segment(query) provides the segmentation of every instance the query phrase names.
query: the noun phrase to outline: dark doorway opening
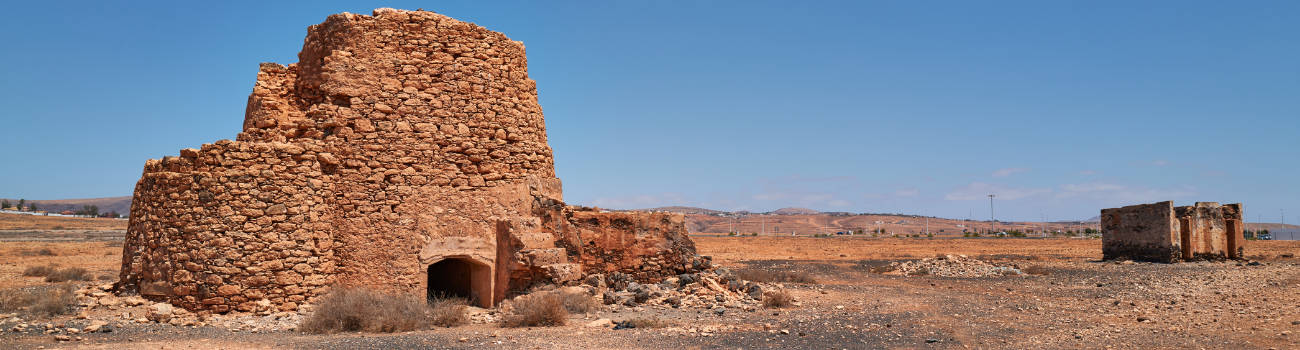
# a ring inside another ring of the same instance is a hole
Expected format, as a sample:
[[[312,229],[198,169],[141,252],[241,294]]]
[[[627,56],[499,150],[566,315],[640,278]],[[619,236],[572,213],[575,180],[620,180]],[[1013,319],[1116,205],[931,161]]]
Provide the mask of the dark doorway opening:
[[[473,264],[465,259],[452,258],[443,260],[428,266],[427,280],[428,290],[426,299],[451,298],[463,298],[469,301],[474,295],[471,284]]]
[[[1190,261],[1193,257],[1193,251],[1191,235],[1192,231],[1191,222],[1190,218],[1180,218],[1180,240],[1182,259]]]

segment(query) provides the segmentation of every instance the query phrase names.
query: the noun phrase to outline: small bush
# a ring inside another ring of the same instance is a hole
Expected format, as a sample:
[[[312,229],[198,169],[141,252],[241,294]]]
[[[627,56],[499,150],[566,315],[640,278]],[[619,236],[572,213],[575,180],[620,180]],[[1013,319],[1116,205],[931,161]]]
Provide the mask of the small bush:
[[[560,326],[566,324],[569,313],[565,307],[563,298],[560,293],[542,292],[521,296],[514,299],[511,304],[512,308],[511,312],[502,319],[502,326],[509,327],[554,326]]]
[[[28,315],[37,316],[50,316],[66,314],[71,311],[75,303],[74,287],[68,284],[53,286],[44,286],[16,289],[0,290],[0,313],[5,313],[22,311]]]
[[[799,271],[794,272],[786,271],[776,271],[760,269],[741,269],[736,272],[737,277],[744,280],[759,282],[805,283],[814,284],[818,282],[812,276],[805,272]]]
[[[52,265],[47,265],[43,266],[32,266],[28,267],[23,271],[22,275],[30,277],[42,277],[50,275],[56,268]]]
[[[586,313],[600,306],[593,298],[585,293],[585,291],[579,291],[562,289],[554,292],[559,294],[565,309],[571,313]]]
[[[116,276],[109,274],[104,274],[106,275],[101,275],[97,277],[97,280],[102,281],[108,281],[117,278]]]
[[[44,256],[54,256],[56,255],[51,249],[47,248],[42,248],[36,252],[37,255]]]
[[[366,289],[347,288],[337,289],[322,297],[314,308],[315,312],[302,322],[300,329],[305,332],[319,334],[342,332],[392,332],[407,331],[426,328],[433,320],[425,300],[417,297],[387,294]]]
[[[794,301],[794,297],[784,290],[774,290],[765,292],[763,296],[763,306],[770,308],[782,308],[792,306]]]
[[[70,267],[52,271],[48,273],[45,278],[45,282],[53,282],[53,283],[69,281],[84,281],[91,280],[92,276],[88,274],[85,269],[76,267]]]
[[[469,317],[467,313],[467,303],[465,299],[461,298],[445,298],[430,300],[429,303],[432,324],[436,326],[445,327],[452,327],[462,325],[469,323]]]

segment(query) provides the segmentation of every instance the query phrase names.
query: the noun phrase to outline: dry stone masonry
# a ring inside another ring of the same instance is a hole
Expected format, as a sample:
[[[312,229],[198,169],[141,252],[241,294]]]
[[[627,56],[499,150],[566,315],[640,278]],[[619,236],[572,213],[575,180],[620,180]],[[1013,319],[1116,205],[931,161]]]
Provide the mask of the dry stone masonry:
[[[539,283],[573,283],[590,274],[621,274],[646,282],[707,267],[708,261],[697,256],[680,215],[659,213],[612,213],[565,205],[554,170],[535,82],[528,77],[524,45],[496,32],[430,12],[377,9],[371,16],[342,13],[310,27],[296,65],[262,64],[247,105],[243,130],[234,141],[226,140],[180,151],[180,156],[147,161],[134,195],[118,288],[188,309],[214,312],[249,311],[267,306],[292,311],[335,286],[364,286],[400,292],[464,296],[486,307]]]
[[[1168,262],[1202,260],[1240,259],[1244,256],[1242,210],[1241,204],[1222,205],[1212,202],[1198,202],[1192,206],[1174,207],[1171,201],[1129,206],[1119,208],[1103,209],[1100,214],[1103,233],[1103,255],[1106,260],[1123,258],[1145,261]]]

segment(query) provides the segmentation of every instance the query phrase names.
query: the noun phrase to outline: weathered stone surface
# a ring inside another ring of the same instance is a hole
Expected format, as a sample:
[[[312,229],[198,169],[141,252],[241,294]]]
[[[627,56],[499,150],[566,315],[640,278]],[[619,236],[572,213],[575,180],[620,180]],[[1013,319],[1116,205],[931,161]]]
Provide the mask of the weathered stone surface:
[[[619,272],[639,280],[657,279],[709,266],[696,255],[680,216],[667,214],[611,213],[564,205],[534,81],[528,77],[523,44],[478,26],[430,12],[378,9],[371,15],[337,14],[310,28],[296,65],[262,64],[247,105],[243,129],[235,141],[225,140],[181,151],[179,156],[147,161],[135,191],[118,287],[187,309],[223,312],[236,308],[249,309],[251,300],[270,300],[278,310],[293,310],[334,286],[359,286],[432,295],[438,287],[470,297],[484,307],[538,283],[574,283],[587,273]]]
[[[1168,262],[1198,260],[1238,259],[1244,256],[1241,204],[1220,205],[1212,202],[1198,202],[1194,206],[1174,207],[1171,201],[1150,204],[1137,205],[1101,210],[1101,219],[1103,234],[1103,255],[1106,260],[1123,258],[1145,261]]]

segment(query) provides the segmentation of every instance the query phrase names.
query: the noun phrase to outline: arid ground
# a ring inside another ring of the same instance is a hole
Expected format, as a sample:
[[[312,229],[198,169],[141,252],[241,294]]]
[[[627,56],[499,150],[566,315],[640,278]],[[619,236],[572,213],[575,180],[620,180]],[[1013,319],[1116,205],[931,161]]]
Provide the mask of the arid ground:
[[[919,348],[1177,348],[1280,349],[1300,347],[1300,261],[1300,241],[1251,241],[1245,261],[1162,264],[1099,261],[1101,246],[1098,239],[1075,239],[799,237],[738,237],[695,235],[699,252],[713,257],[715,264],[739,271],[774,271],[813,280],[806,283],[783,283],[797,300],[794,308],[732,309],[604,306],[592,313],[572,315],[567,326],[508,329],[489,322],[402,333],[351,333],[311,335],[289,330],[269,330],[211,322],[201,326],[177,326],[141,321],[141,309],[113,310],[110,332],[76,334],[70,342],[54,339],[64,333],[43,331],[47,322],[51,329],[85,327],[77,312],[45,319],[14,313],[0,315],[0,348],[298,348],[689,348]],[[43,278],[21,276],[28,266],[84,267],[92,281],[72,282],[93,286],[114,281],[120,262],[120,238],[124,221],[15,222],[33,218],[5,218],[0,233],[0,290],[49,285]],[[891,263],[958,254],[1024,272],[982,277],[946,277],[929,274],[906,276],[891,272]],[[636,318],[663,320],[661,328],[616,329],[587,325],[600,318],[618,321]],[[17,324],[29,324],[24,332],[11,331]],[[250,316],[250,325],[263,317]]]

